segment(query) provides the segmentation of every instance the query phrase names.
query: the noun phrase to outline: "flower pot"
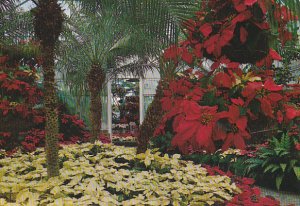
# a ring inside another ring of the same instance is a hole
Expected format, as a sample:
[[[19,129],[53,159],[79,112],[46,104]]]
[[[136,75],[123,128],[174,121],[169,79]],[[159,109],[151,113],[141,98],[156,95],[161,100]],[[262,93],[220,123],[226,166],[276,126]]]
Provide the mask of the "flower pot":
[[[6,56],[0,56],[0,64],[4,64],[8,59],[8,58],[7,54]]]

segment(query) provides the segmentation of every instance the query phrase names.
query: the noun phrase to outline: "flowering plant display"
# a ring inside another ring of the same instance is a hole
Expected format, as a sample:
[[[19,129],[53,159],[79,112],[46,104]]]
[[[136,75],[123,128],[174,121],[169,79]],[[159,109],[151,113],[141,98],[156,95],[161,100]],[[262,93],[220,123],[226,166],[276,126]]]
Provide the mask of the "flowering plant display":
[[[284,6],[278,4],[274,1],[244,0],[211,0],[204,2],[203,9],[195,14],[196,17],[183,23],[187,33],[187,39],[181,42],[179,46],[172,46],[167,49],[164,54],[165,59],[169,59],[176,63],[182,60],[188,64],[201,66],[202,63],[201,58],[205,57],[215,62],[211,68],[213,70],[221,64],[225,64],[231,68],[235,68],[242,63],[248,63],[255,64],[259,67],[265,66],[269,68],[272,64],[272,60],[280,60],[281,58],[270,46],[268,43],[271,37],[270,25],[267,19],[267,10],[271,12],[279,26],[277,38],[281,41],[282,45],[294,38],[292,33],[288,31],[287,26],[288,22],[297,20],[298,17],[294,15]]]
[[[112,139],[118,141],[136,141],[136,137],[131,135],[131,133],[126,133],[116,134],[116,133],[112,135]]]
[[[37,73],[36,69],[33,65],[17,66],[12,67],[4,62],[0,66],[0,144],[0,148],[9,151],[14,151],[14,148],[19,147],[27,151],[33,151],[38,147],[44,146],[45,135],[44,126],[43,95],[42,89],[38,86],[37,81],[40,77]],[[59,121],[60,127],[59,142],[62,144],[69,144],[88,141],[90,135],[84,122],[76,115],[69,115],[67,109],[61,104],[59,111]],[[109,138],[98,137],[104,142],[108,142]],[[7,56],[6,61],[9,60]]]
[[[252,186],[254,180],[246,178],[236,178],[229,173],[225,173],[216,167],[206,168],[188,161],[181,160],[179,154],[169,155],[163,155],[153,149],[137,155],[135,148],[122,147],[96,141],[95,144],[88,143],[64,146],[59,155],[61,166],[61,176],[48,179],[45,164],[45,154],[42,149],[38,149],[34,152],[22,154],[18,152],[9,158],[0,159],[0,205],[51,205],[115,205],[194,205],[248,205],[275,206],[280,202],[269,197],[261,197],[259,189]]]
[[[222,68],[217,70],[208,76],[198,71],[194,72],[191,69],[186,71],[175,80],[170,82],[168,87],[164,92],[165,96],[162,100],[162,105],[163,109],[166,113],[162,120],[161,125],[156,129],[156,134],[163,134],[168,131],[173,133],[172,146],[177,147],[184,153],[190,153],[198,151],[214,152],[221,143],[222,150],[225,150],[232,146],[241,149],[245,149],[247,140],[251,137],[251,124],[255,124],[255,120],[259,118],[263,118],[267,121],[271,122],[281,129],[290,130],[300,116],[300,111],[297,105],[292,103],[291,99],[298,95],[299,91],[288,88],[284,89],[282,85],[276,85],[270,76],[266,78],[261,74],[256,74],[253,72],[244,73],[239,69],[235,69],[235,72],[226,68]]]
[[[43,114],[42,110],[37,107],[42,101],[43,93],[41,89],[37,86],[36,82],[40,76],[36,72],[36,68],[32,66],[27,65],[14,67],[10,66],[5,62],[0,65],[0,145],[2,148],[11,149],[15,146],[16,141],[9,141],[10,138],[15,138],[16,140],[19,133],[30,129],[31,127],[40,125],[44,120]]]
[[[238,1],[210,0],[207,6],[208,10],[196,13],[196,19],[191,19],[183,24],[187,29],[187,39],[183,41],[178,46],[172,45],[164,51],[164,60],[173,62],[176,66],[180,60],[191,67],[179,75],[174,80],[169,82],[164,91],[164,96],[161,101],[165,114],[160,125],[155,131],[155,135],[161,135],[168,131],[173,134],[172,147],[178,147],[182,153],[207,152],[211,153],[220,148],[225,150],[233,146],[240,149],[246,149],[246,142],[250,140],[253,134],[268,128],[269,135],[275,135],[278,128],[286,131],[290,130],[293,125],[297,125],[297,120],[300,116],[300,111],[298,103],[299,97],[299,87],[292,85],[285,86],[276,84],[273,79],[274,73],[270,68],[274,60],[282,60],[281,56],[273,49],[269,47],[268,42],[270,27],[266,19],[266,3],[262,1],[254,1],[242,0]],[[279,30],[279,38],[283,44],[292,39],[292,34],[287,30],[286,25],[288,21],[298,19],[292,15],[286,16],[286,7],[280,7],[273,1],[274,11],[277,21],[281,23],[283,27]],[[203,61],[206,58],[213,61],[209,72],[202,72],[198,69],[203,67]],[[242,69],[243,62],[254,66],[249,69]]]

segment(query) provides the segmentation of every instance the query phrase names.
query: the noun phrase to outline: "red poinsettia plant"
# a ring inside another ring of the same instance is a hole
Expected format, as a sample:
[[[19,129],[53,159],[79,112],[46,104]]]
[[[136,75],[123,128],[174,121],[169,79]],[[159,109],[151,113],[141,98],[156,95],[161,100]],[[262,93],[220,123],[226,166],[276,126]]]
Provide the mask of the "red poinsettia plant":
[[[245,149],[247,140],[251,138],[251,124],[255,124],[255,120],[259,118],[264,118],[267,122],[271,122],[281,128],[289,129],[297,120],[300,116],[300,108],[295,104],[291,103],[292,90],[276,84],[271,78],[264,78],[252,72],[244,73],[239,69],[231,70],[224,68],[213,71],[215,72],[211,75],[204,75],[198,71],[194,72],[191,70],[186,71],[171,82],[164,92],[165,96],[162,99],[162,108],[166,112],[159,127],[156,129],[156,135],[166,132],[170,127],[166,125],[171,125],[171,131],[174,135],[172,141],[172,145],[179,148],[183,153],[187,153],[192,145],[194,151],[199,151],[214,152],[220,144],[224,150],[232,146],[241,149]]]
[[[33,151],[38,147],[44,146],[45,142],[45,133],[44,126],[45,120],[43,108],[43,89],[38,87],[37,81],[39,77],[35,67],[31,65],[19,66],[11,66],[4,61],[0,66],[0,148],[9,151],[13,151],[17,146],[27,151]],[[67,114],[67,111],[62,104],[59,109],[59,119],[60,129],[59,140],[60,144],[71,144],[81,142],[85,142],[89,140],[90,134],[84,122],[76,115]],[[101,136],[98,138],[103,142],[109,142],[109,138]]]
[[[286,7],[279,7],[274,1],[242,0],[210,0],[207,4],[207,9],[196,13],[196,19],[191,19],[183,23],[188,34],[186,39],[177,46],[173,45],[166,49],[164,53],[164,61],[170,61],[176,64],[183,62],[191,67],[173,81],[169,82],[161,102],[165,114],[160,125],[156,130],[155,135],[168,131],[174,134],[172,146],[177,147],[184,153],[189,153],[191,146],[193,151],[199,151],[214,152],[219,146],[224,150],[231,146],[243,149],[260,122],[257,120],[262,120],[265,127],[272,125],[287,129],[294,124],[299,115],[299,106],[293,103],[294,99],[299,99],[299,87],[289,86],[285,88],[281,85],[277,85],[273,80],[273,71],[265,68],[271,67],[274,60],[282,60],[281,56],[273,49],[269,47],[268,40],[270,36],[270,28],[267,18],[267,8],[274,7],[273,12],[276,19],[282,26],[279,37],[283,44],[288,40],[292,40],[292,35],[286,28],[287,22],[298,18],[290,14],[285,16]],[[203,68],[205,58],[213,61],[209,72],[203,73],[197,68]],[[244,63],[265,69],[257,70],[253,68],[242,70]],[[283,11],[279,16],[279,11]]]
[[[24,66],[11,66],[2,64],[0,67],[0,113],[1,121],[5,121],[5,123],[3,122],[2,126],[10,124],[8,120],[14,121],[13,119],[17,120],[21,119],[35,123],[41,123],[43,120],[42,115],[40,110],[35,108],[34,106],[41,103],[43,95],[42,91],[37,85],[36,81],[39,77],[36,72],[36,68],[28,65]],[[18,125],[15,125],[17,131]],[[1,130],[4,131],[3,129],[1,126]]]
[[[259,188],[254,186],[255,179],[250,178],[234,176],[231,172],[225,172],[221,170],[221,169],[217,167],[212,167],[207,165],[203,167],[205,167],[209,175],[218,175],[227,176],[232,179],[241,190],[241,193],[238,194],[234,196],[231,200],[226,202],[225,205],[228,206],[238,206],[242,205],[265,206],[278,206],[280,205],[280,201],[272,197],[263,197]]]
[[[173,45],[165,51],[164,56],[166,60],[172,60],[176,63],[181,60],[190,65],[197,65],[201,67],[203,57],[210,59],[215,62],[211,69],[215,69],[221,64],[226,64],[228,67],[235,68],[242,63],[248,63],[255,64],[260,67],[265,66],[270,67],[273,60],[281,60],[281,58],[269,45],[269,41],[272,36],[270,30],[270,25],[267,20],[267,11],[273,15],[278,25],[278,36],[283,46],[288,41],[294,38],[292,33],[288,31],[287,26],[288,22],[298,20],[297,16],[293,15],[285,6],[279,5],[274,1],[270,0],[210,0],[202,6],[203,10],[196,13],[196,18],[187,21],[183,23],[187,33],[187,39],[178,46]]]

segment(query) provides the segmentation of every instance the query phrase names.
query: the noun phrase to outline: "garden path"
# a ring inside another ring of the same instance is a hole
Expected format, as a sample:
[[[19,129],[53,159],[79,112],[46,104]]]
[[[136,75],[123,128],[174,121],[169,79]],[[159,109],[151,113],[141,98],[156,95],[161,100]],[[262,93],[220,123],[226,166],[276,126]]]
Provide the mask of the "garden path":
[[[261,191],[263,196],[267,196],[268,195],[272,196],[277,199],[280,200],[282,206],[286,206],[291,205],[300,206],[300,196],[299,192],[298,194],[290,192],[282,191],[273,190],[268,188],[260,187]]]

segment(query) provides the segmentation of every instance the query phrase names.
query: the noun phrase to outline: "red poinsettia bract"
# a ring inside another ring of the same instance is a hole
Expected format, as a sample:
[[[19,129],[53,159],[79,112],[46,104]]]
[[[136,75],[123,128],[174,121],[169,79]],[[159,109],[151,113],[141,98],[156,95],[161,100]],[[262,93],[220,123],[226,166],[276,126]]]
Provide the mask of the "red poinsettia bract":
[[[220,118],[227,118],[227,119],[230,124],[230,128],[225,137],[223,137],[224,141],[224,143],[222,149],[225,150],[229,148],[229,147],[233,145],[237,148],[241,149],[245,149],[246,145],[244,139],[249,139],[250,135],[247,131],[247,125],[248,119],[247,121],[247,116],[243,115],[240,114],[240,110],[238,106],[236,105],[230,105],[229,107],[229,111],[220,113]]]
[[[186,100],[182,102],[183,106],[183,114],[176,117],[173,124],[176,134],[172,141],[172,145],[179,148],[183,153],[186,143],[191,143],[195,147],[201,148],[209,152],[215,151],[215,147],[212,136],[213,132],[213,128],[215,124],[218,119],[217,112],[217,106],[212,107],[206,106],[201,106],[195,102]]]

